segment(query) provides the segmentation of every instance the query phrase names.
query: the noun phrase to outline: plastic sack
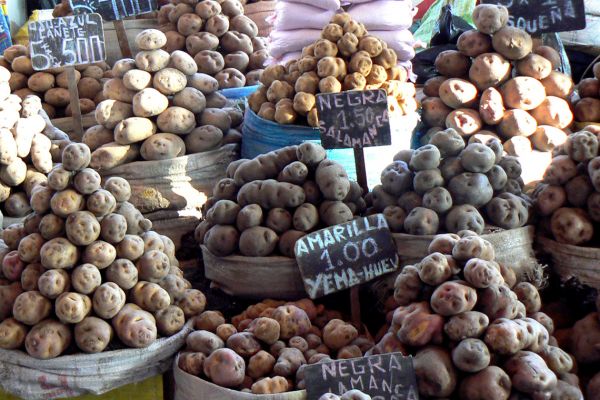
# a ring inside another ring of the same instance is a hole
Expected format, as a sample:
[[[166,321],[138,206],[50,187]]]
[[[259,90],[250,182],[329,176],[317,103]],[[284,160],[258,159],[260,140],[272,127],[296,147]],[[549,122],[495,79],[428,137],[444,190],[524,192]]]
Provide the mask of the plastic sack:
[[[274,29],[282,31],[286,30],[305,29],[320,29],[328,24],[331,19],[336,13],[332,10],[328,10],[300,3],[284,2],[277,2],[276,8],[276,12],[274,20]]]
[[[12,45],[12,40],[10,30],[10,25],[7,8],[6,4],[1,4],[0,7],[0,53],[3,53],[5,49]]]
[[[438,21],[435,32],[430,41],[430,46],[443,45],[451,43],[456,44],[459,36],[466,31],[473,29],[471,25],[461,17],[454,14],[451,4],[443,7],[442,12]]]
[[[277,59],[287,53],[300,51],[305,47],[313,43],[321,37],[321,29],[296,29],[298,30],[280,31],[274,30],[270,35],[270,41],[269,48],[271,56]]]
[[[367,3],[357,4],[349,7],[348,12],[355,20],[364,24],[368,31],[374,30],[389,31],[409,29],[412,24],[413,17],[416,13],[417,9],[412,7],[412,1],[408,0],[397,1],[391,0],[380,0]]]
[[[174,336],[157,340],[147,348],[115,350],[94,354],[86,354],[68,355],[46,360],[35,359],[21,351],[0,349],[0,386],[6,391],[22,398],[30,400],[53,399],[79,396],[89,393],[98,395],[128,384],[142,381],[150,377],[162,374],[171,368],[174,356],[185,343],[185,339],[192,330],[193,321],[189,321],[182,330]]]
[[[447,5],[451,6],[451,13],[461,18],[469,24],[473,25],[472,15],[476,2],[473,0],[436,0],[422,18],[420,26],[414,33],[415,39],[423,42],[427,44],[430,44],[432,38],[440,29],[439,21],[443,15],[443,8]]]
[[[403,62],[412,60],[415,55],[415,46],[419,46],[419,43],[415,42],[413,35],[407,28],[403,30],[389,31],[376,31],[378,30],[369,31],[369,34],[374,36],[386,42],[389,48],[394,49],[398,56],[398,61]]]
[[[341,8],[340,0],[276,0],[280,1],[292,3],[297,3],[304,4],[316,7],[323,9],[335,11]]]

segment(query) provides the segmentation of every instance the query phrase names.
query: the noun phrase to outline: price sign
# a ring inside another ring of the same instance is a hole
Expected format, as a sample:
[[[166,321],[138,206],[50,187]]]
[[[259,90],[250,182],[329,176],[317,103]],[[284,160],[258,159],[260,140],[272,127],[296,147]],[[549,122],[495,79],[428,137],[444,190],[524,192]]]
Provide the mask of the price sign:
[[[584,29],[586,25],[584,5],[584,0],[481,0],[482,3],[505,5],[509,11],[509,18],[508,25],[516,27],[524,30],[531,34],[536,34],[548,32],[558,32]]]
[[[356,286],[398,269],[399,265],[399,258],[388,225],[382,213],[366,217],[362,217],[346,223],[329,227],[309,234],[299,239],[295,246],[295,253],[306,291],[310,298],[316,298]]]
[[[125,18],[140,15],[154,11],[158,8],[157,0],[70,0],[72,11],[76,14],[99,13],[105,21],[121,20]]]
[[[96,14],[82,14],[68,17],[32,22],[28,25],[30,41],[30,50],[33,69],[38,71],[65,66],[70,66],[100,62],[106,59],[103,27],[100,15]]]
[[[389,353],[365,357],[310,365],[306,367],[305,373],[307,400],[317,400],[325,393],[332,393],[341,395],[350,390],[355,389],[371,396],[372,400],[419,400],[416,378],[411,357],[406,357],[399,353]]]
[[[316,105],[319,121],[319,127],[321,135],[321,142],[324,148],[328,149],[345,148],[352,148],[361,149],[365,147],[391,145],[391,136],[388,112],[387,95],[384,89],[377,90],[351,91],[336,93],[318,94],[316,98]]]

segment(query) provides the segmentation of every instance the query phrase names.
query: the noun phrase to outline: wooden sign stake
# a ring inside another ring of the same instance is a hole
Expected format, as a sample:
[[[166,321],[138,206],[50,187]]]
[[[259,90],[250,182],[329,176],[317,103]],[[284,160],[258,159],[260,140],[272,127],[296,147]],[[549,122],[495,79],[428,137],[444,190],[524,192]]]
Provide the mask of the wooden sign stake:
[[[129,44],[126,31],[123,20],[113,20],[113,24],[115,28],[118,41],[121,52],[123,58],[132,58],[132,53]]]
[[[357,178],[358,183],[365,193],[369,192],[366,170],[366,165],[364,155],[364,148],[354,148],[354,154]],[[362,333],[361,310],[360,303],[359,286],[355,286],[350,289],[351,309],[351,313],[353,325]]]
[[[80,141],[83,135],[83,124],[80,105],[79,100],[79,96],[76,79],[75,67],[71,66],[72,67],[67,67],[68,79],[68,87],[70,98],[70,103],[72,114],[73,126],[75,137],[71,139],[74,139]]]

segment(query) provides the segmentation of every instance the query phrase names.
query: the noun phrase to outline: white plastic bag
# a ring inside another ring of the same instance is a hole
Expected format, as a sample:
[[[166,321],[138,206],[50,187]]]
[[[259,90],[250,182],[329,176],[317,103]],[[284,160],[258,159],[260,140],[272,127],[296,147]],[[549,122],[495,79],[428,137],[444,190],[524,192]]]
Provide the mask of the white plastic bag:
[[[303,48],[310,45],[320,38],[321,34],[321,29],[296,29],[298,30],[282,31],[271,31],[269,48],[271,56],[276,59],[280,58],[286,53],[302,51]]]
[[[336,13],[332,10],[328,10],[300,3],[284,2],[278,2],[276,8],[276,14],[274,22],[274,29],[279,30],[312,29],[321,29],[328,24],[331,19]]]
[[[417,9],[413,7],[411,1],[378,0],[366,3],[353,5],[349,7],[348,12],[356,21],[363,23],[368,30],[379,30],[388,31],[409,29],[413,22],[413,17],[416,13]]]
[[[341,8],[340,0],[277,0],[278,2],[282,1],[285,2],[305,4],[309,5],[323,9],[335,11]]]
[[[192,329],[193,321],[188,321],[184,328],[174,336],[157,340],[147,348],[110,351],[94,354],[85,354],[69,355],[47,360],[41,360],[30,357],[22,351],[0,349],[0,387],[10,393],[27,400],[45,400],[79,396],[91,393],[98,395],[128,384],[142,381],[151,377],[162,374],[171,367],[174,356],[184,344],[187,336]]]

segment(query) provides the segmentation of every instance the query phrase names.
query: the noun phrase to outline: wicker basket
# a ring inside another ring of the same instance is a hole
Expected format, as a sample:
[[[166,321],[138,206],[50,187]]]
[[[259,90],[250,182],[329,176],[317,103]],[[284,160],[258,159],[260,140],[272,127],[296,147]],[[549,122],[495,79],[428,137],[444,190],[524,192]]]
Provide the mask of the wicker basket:
[[[553,262],[551,267],[560,277],[564,281],[574,277],[584,284],[594,288],[600,290],[600,248],[582,247],[560,243],[546,237],[538,236],[537,241],[538,248],[543,252],[550,255]]]

